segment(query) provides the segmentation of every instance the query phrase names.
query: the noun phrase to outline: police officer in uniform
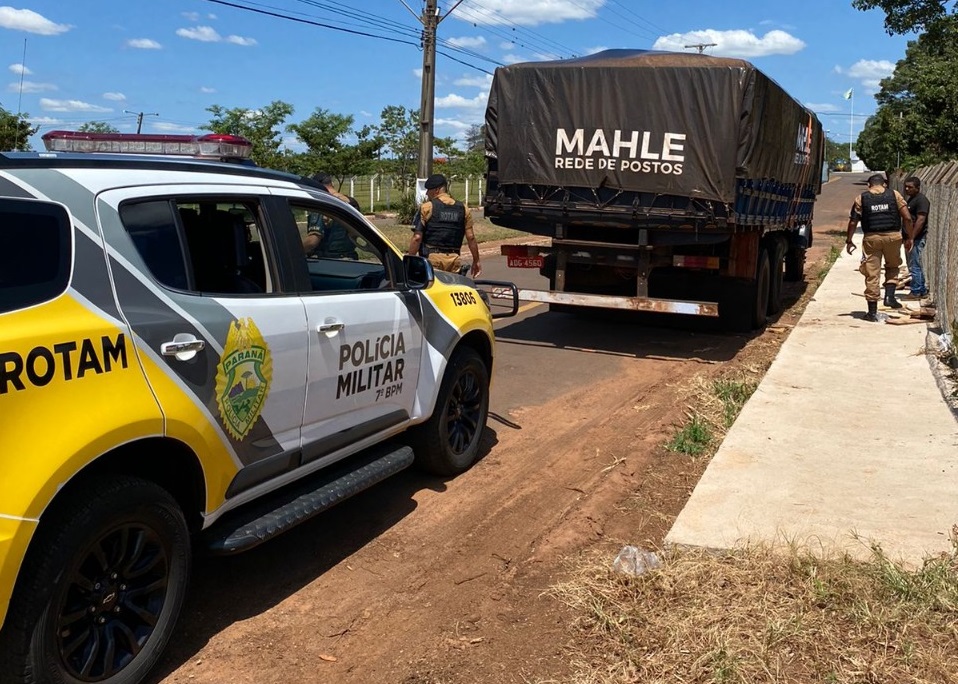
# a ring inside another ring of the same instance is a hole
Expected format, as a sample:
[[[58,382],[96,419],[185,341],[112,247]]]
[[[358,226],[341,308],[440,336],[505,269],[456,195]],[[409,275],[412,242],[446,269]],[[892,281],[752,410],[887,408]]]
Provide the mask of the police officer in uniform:
[[[846,250],[849,255],[856,249],[852,239],[860,219],[863,234],[862,247],[864,256],[861,269],[865,276],[866,285],[865,293],[868,309],[865,320],[877,323],[877,308],[879,296],[879,276],[883,258],[885,275],[884,286],[884,305],[893,308],[902,308],[896,298],[897,278],[901,263],[902,225],[906,236],[912,236],[912,220],[906,201],[897,191],[889,190],[884,176],[876,174],[868,178],[868,189],[856,198],[850,213],[847,229]],[[911,250],[911,239],[906,237],[905,248]]]
[[[435,174],[426,179],[425,184],[427,200],[421,205],[413,227],[413,235],[407,252],[411,255],[424,254],[435,269],[458,273],[461,268],[460,253],[464,237],[467,242],[473,258],[471,274],[474,278],[480,276],[481,268],[478,244],[474,236],[470,209],[463,203],[455,200],[446,192],[447,182],[442,174]]]
[[[304,251],[309,255],[328,258],[349,259],[358,260],[358,254],[352,237],[346,226],[331,217],[316,213],[312,213],[307,216],[307,234],[303,241]],[[312,177],[313,180],[324,186],[330,194],[360,210],[360,205],[356,199],[345,195],[336,190],[333,185],[333,179],[329,173],[319,172]]]

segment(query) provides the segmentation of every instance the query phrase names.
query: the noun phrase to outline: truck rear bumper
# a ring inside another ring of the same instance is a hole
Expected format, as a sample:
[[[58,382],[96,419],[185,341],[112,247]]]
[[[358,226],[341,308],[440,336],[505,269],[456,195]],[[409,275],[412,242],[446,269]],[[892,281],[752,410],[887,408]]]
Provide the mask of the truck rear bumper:
[[[590,307],[703,316],[718,317],[718,303],[712,302],[673,300],[644,297],[633,297],[522,289],[518,289],[518,298],[522,301],[527,301]],[[499,296],[494,291],[491,296],[495,298]],[[504,293],[502,297],[513,295]]]

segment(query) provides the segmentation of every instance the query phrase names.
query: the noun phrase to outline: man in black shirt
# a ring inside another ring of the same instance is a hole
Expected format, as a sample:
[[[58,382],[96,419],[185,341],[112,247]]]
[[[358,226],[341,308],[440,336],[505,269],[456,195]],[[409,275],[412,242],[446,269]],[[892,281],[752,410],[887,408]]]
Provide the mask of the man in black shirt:
[[[913,175],[904,180],[904,191],[907,197],[907,205],[914,223],[911,249],[906,251],[906,261],[911,276],[910,287],[910,294],[904,297],[910,299],[919,299],[927,297],[929,293],[922,266],[921,260],[926,242],[930,203],[926,196],[921,192],[921,180]]]

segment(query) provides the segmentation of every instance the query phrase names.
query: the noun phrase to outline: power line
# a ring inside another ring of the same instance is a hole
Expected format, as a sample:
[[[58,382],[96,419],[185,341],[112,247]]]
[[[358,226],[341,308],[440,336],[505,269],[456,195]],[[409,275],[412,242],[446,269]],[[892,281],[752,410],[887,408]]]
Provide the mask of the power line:
[[[385,32],[418,39],[414,41],[407,39],[374,33],[316,20],[301,12],[294,12],[297,16],[273,9],[261,9],[269,6],[251,2],[247,4],[256,6],[249,6],[223,0],[205,0],[209,2],[263,15],[350,34],[374,38],[421,48],[421,33],[395,22],[380,19],[362,12],[344,10],[341,6],[334,6],[311,0],[297,0],[303,3],[341,15],[364,20],[369,19]],[[463,65],[484,73],[489,72],[461,60],[456,60]],[[450,45],[443,45],[448,49],[469,54],[469,51]]]

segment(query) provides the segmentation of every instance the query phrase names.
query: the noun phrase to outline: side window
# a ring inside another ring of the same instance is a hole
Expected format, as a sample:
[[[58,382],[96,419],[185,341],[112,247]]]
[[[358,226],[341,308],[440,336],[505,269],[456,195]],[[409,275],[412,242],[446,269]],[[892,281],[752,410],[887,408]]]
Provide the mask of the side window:
[[[382,250],[367,239],[352,217],[320,205],[310,205],[291,202],[290,208],[299,230],[313,292],[321,292],[384,289],[392,287],[385,255]]]
[[[274,290],[267,248],[263,241],[258,203],[251,200],[219,200],[180,198],[127,203],[120,207],[121,220],[155,280],[170,288],[206,294],[254,294],[269,293]]]
[[[69,280],[72,258],[70,218],[62,206],[46,202],[12,199],[0,199],[0,238],[4,247],[0,252],[0,313],[35,305],[54,298],[65,290]]]

